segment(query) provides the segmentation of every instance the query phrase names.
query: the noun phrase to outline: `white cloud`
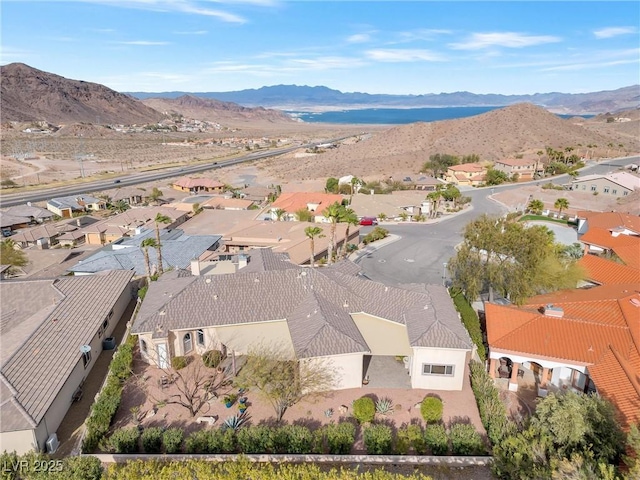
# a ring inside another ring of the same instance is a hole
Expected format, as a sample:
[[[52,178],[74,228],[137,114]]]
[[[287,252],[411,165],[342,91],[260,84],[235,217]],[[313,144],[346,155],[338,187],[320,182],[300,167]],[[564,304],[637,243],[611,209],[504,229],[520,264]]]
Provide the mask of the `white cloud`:
[[[448,45],[453,49],[464,50],[478,50],[491,47],[496,47],[519,48],[533,46],[543,44],[559,42],[561,38],[554,36],[544,35],[540,36],[530,35],[514,32],[496,32],[494,33],[473,33],[468,40],[460,43],[453,43]]]
[[[365,43],[371,40],[371,35],[367,33],[363,33],[359,34],[356,34],[352,35],[347,38],[347,42],[352,43]]]
[[[365,52],[366,57],[373,60],[383,62],[405,62],[426,61],[434,62],[446,60],[440,55],[425,49],[374,49]]]
[[[637,33],[637,28],[629,26],[630,27],[611,27],[605,28],[598,30],[593,31],[594,36],[599,39],[609,38],[621,35]]]
[[[158,46],[167,45],[171,44],[169,42],[161,41],[151,41],[141,40],[137,40],[135,41],[128,41],[112,42],[114,43],[122,45],[148,46]]]
[[[549,72],[556,71],[571,71],[591,69],[598,69],[615,66],[629,64],[637,64],[639,60],[635,59],[631,59],[627,60],[617,60],[601,62],[592,62],[578,63],[558,66],[541,69],[541,71]]]

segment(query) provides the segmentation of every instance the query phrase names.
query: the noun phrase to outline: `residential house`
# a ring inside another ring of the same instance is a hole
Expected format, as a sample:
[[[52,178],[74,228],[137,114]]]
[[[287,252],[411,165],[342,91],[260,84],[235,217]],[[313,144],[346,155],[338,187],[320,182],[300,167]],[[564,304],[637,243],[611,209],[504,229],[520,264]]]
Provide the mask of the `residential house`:
[[[468,164],[455,165],[448,168],[445,177],[445,181],[449,183],[453,183],[457,185],[461,185],[476,186],[484,183],[486,178],[487,168],[478,163],[466,163]]]
[[[63,218],[71,218],[74,214],[83,213],[106,209],[106,201],[101,199],[86,195],[79,195],[77,196],[60,197],[51,199],[47,202],[47,209],[53,213]]]
[[[224,184],[212,179],[202,178],[194,178],[184,177],[179,179],[172,184],[172,188],[180,191],[189,192],[193,194],[204,192],[224,192]]]
[[[368,366],[373,356],[385,356],[393,361],[393,356],[406,357],[407,370],[400,373],[405,379],[408,374],[411,387],[434,390],[462,390],[465,368],[472,351],[472,343],[460,320],[445,287],[437,285],[414,285],[407,289],[387,286],[361,278],[357,265],[347,261],[323,268],[302,268],[276,260],[264,271],[240,271],[227,275],[194,276],[177,271],[170,272],[151,284],[132,329],[139,339],[140,350],[145,361],[160,368],[168,368],[171,358],[216,349],[233,356],[246,354],[254,345],[271,344],[287,351],[302,362],[327,361],[336,372],[334,389],[360,388],[366,378],[381,374]]]
[[[3,231],[3,235],[6,236],[15,230],[28,227],[31,223],[31,218],[24,216],[20,216],[11,214],[4,211],[0,211],[0,227]]]
[[[239,223],[236,228],[232,228],[224,234],[223,251],[227,253],[238,253],[255,248],[272,248],[275,252],[288,254],[293,264],[302,265],[309,263],[311,254],[310,250],[311,240],[305,235],[305,229],[312,224],[305,222],[266,221],[251,220],[243,223]],[[341,250],[345,242],[358,245],[360,232],[358,226],[349,226],[344,223],[337,223],[336,228],[336,252]],[[316,225],[322,230],[322,235],[314,239],[314,252],[316,261],[327,257],[327,252],[330,239],[330,225],[325,223]],[[347,228],[349,228],[348,238],[345,238],[347,234]]]
[[[424,193],[420,193],[413,191],[397,191],[390,194],[384,194],[356,195],[352,198],[350,206],[356,213],[360,217],[370,217],[377,218],[380,214],[384,214],[389,220],[399,220],[405,215],[411,218],[417,215],[428,215],[431,207],[430,203],[426,198]]]
[[[146,229],[130,238],[124,237],[111,243],[100,249],[92,255],[71,266],[67,271],[76,275],[90,275],[105,271],[114,269],[133,270],[137,276],[146,275],[146,264],[141,243],[148,238],[155,238],[156,231]],[[162,229],[160,233],[160,238],[164,271],[174,268],[187,268],[190,264],[191,259],[198,258],[205,253],[214,251],[219,247],[221,236],[217,235],[186,235],[179,229],[170,230]],[[158,261],[156,248],[148,248],[148,253],[153,272],[157,271]]]
[[[565,290],[532,298],[522,307],[485,302],[485,308],[490,364],[489,371],[492,377],[501,377],[507,379],[509,390],[518,391],[518,376],[527,369],[532,370],[539,386],[539,395],[543,396],[550,392],[596,392],[612,401],[617,410],[619,419],[624,427],[640,420],[640,314],[640,296],[638,282],[628,284],[614,283],[586,289]]]
[[[436,190],[438,186],[444,183],[440,180],[430,176],[419,175],[413,179],[413,184],[415,185],[415,189],[425,191],[431,192]]]
[[[47,441],[57,431],[73,401],[82,395],[82,388],[103,348],[103,340],[111,335],[133,298],[131,285],[132,271],[112,271],[90,277],[66,277],[42,280],[5,280],[0,283],[0,293],[2,297],[2,320],[0,330],[3,340],[0,355],[0,451],[16,451],[19,455],[32,450],[45,451]]]
[[[188,218],[187,213],[167,206],[149,206],[151,207],[135,208],[129,209],[119,214],[104,219],[84,229],[85,238],[87,243],[91,245],[104,245],[115,241],[121,238],[134,235],[142,228],[155,229],[155,219],[157,215],[162,215],[170,218],[170,223],[166,224],[160,224],[160,228],[173,229],[185,222]]]
[[[272,220],[278,220],[275,211],[284,209],[285,213],[282,219],[288,221],[297,221],[296,213],[301,210],[307,209],[314,214],[314,221],[320,223],[329,221],[323,215],[327,207],[335,203],[342,203],[343,199],[343,195],[317,192],[289,192],[281,194],[271,205],[270,212]]]
[[[275,188],[271,188],[259,186],[248,186],[243,189],[238,191],[240,198],[253,201],[257,204],[262,205],[269,201],[269,198],[277,193]]]
[[[18,217],[25,217],[29,219],[31,224],[40,224],[47,221],[50,221],[54,215],[47,209],[27,204],[7,208],[4,213]]]
[[[192,213],[195,205],[202,209],[236,210],[246,210],[254,205],[254,201],[247,199],[237,198],[233,198],[230,196],[214,196],[198,195],[183,199],[180,201],[169,205],[181,211]]]
[[[508,175],[509,178],[513,178],[516,174],[518,181],[529,181],[534,179],[537,171],[541,173],[545,170],[538,160],[514,159],[503,159],[495,162],[493,168]]]
[[[131,206],[135,206],[140,205],[144,203],[145,199],[143,192],[140,188],[128,187],[119,187],[111,196],[111,203],[116,203],[122,201]]]
[[[41,248],[47,248],[58,243],[58,237],[64,233],[54,225],[50,224],[44,224],[34,227],[21,229],[14,234],[11,238],[14,242],[22,248],[26,248],[32,246],[37,246]]]
[[[600,175],[596,174],[579,177],[571,182],[571,190],[579,191],[597,194],[610,195],[619,197],[626,196],[632,193],[637,189],[640,190],[640,177],[634,174],[627,172],[617,172],[612,174]]]

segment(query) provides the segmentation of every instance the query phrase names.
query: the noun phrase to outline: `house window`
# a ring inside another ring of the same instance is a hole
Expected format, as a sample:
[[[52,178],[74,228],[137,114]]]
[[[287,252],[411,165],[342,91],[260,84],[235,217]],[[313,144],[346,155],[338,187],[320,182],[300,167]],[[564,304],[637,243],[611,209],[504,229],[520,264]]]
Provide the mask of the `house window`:
[[[623,196],[627,196],[629,192],[628,191],[624,191],[623,194]]]
[[[83,352],[82,355],[83,364],[84,368],[87,368],[91,361],[91,352],[89,351],[87,352]]]
[[[607,186],[608,187],[604,187],[604,193],[609,193],[609,187]]]
[[[427,364],[423,364],[422,367],[423,375],[434,375],[449,376],[453,376],[454,372],[454,365],[443,365]]]
[[[201,346],[204,346],[205,344],[205,339],[204,332],[202,329],[198,329],[196,332],[197,336],[197,344]]]
[[[149,353],[148,352],[148,348],[147,344],[145,340],[141,339],[140,341],[140,345],[141,351],[145,354]]]
[[[591,185],[591,191],[596,191],[597,187],[596,185]]]
[[[587,376],[576,370],[572,371],[571,383],[573,387],[579,390],[584,390],[585,388]]]
[[[586,185],[583,184],[582,187],[583,190],[586,190]]]
[[[615,190],[612,190],[612,194],[615,195],[617,194],[617,189],[613,189]]]
[[[192,338],[191,333],[188,333],[184,335],[183,340],[183,349],[185,354],[190,352],[192,349]]]

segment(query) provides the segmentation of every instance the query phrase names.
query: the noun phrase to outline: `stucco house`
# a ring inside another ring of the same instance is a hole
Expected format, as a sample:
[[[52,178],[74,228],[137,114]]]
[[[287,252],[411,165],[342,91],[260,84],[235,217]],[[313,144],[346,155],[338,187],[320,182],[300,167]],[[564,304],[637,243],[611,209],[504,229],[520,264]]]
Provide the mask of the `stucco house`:
[[[575,190],[597,194],[610,195],[620,197],[629,195],[636,189],[640,190],[640,177],[634,174],[627,172],[618,172],[605,175],[587,175],[583,177],[579,177],[571,182],[571,190]]]
[[[2,320],[0,327],[2,338],[0,377],[0,451],[16,451],[19,455],[32,450],[45,450],[47,441],[57,431],[74,399],[82,394],[82,386],[103,349],[103,340],[110,336],[132,300],[131,280],[134,272],[126,271],[111,271],[100,275],[79,278],[71,277],[41,280],[3,280],[0,284],[2,299]]]
[[[538,395],[543,396],[550,392],[572,391],[589,393],[596,392],[612,401],[617,410],[619,420],[624,428],[640,420],[640,313],[640,295],[637,282],[628,284],[614,283],[583,289],[566,290],[534,297],[521,307],[485,302],[485,310],[490,362],[489,371],[492,377],[505,378],[511,391],[518,391],[519,378],[527,369],[532,371],[538,383]]]
[[[462,390],[465,368],[472,351],[472,341],[461,322],[445,287],[437,285],[412,285],[405,288],[391,287],[365,279],[359,273],[359,267],[347,260],[328,267],[315,269],[298,267],[272,253],[263,252],[275,257],[258,265],[262,268],[250,268],[251,264],[235,273],[226,275],[195,276],[181,271],[170,272],[151,284],[132,329],[139,338],[140,350],[146,362],[161,368],[168,368],[172,357],[218,349],[231,356],[246,354],[254,344],[278,344],[304,363],[322,359],[331,364],[336,371],[336,389],[361,388],[365,377],[377,375],[369,366],[372,356],[405,357],[411,387],[438,390]]]
[[[545,171],[538,160],[514,159],[503,159],[495,161],[493,168],[506,174],[511,178],[516,174],[518,175],[518,181],[526,181],[533,180],[537,171],[541,173]]]
[[[46,204],[46,208],[53,213],[63,218],[71,218],[74,213],[83,213],[106,209],[106,201],[87,195],[79,195],[75,196],[59,197],[50,199]]]
[[[455,165],[448,168],[445,177],[445,181],[449,183],[453,183],[457,185],[464,185],[475,186],[484,182],[486,178],[487,168],[481,164],[477,163],[466,163],[468,164]]]
[[[184,177],[179,179],[172,184],[172,188],[181,191],[189,192],[193,194],[204,192],[220,192],[224,191],[224,184],[213,179],[201,178],[194,178]]]
[[[314,221],[320,223],[328,221],[323,215],[327,207],[335,203],[341,203],[343,199],[343,195],[317,192],[287,192],[282,194],[271,204],[270,213],[272,220],[277,220],[276,211],[281,209],[285,211],[283,220],[294,221],[298,220],[295,213],[303,209],[307,209],[314,214]]]

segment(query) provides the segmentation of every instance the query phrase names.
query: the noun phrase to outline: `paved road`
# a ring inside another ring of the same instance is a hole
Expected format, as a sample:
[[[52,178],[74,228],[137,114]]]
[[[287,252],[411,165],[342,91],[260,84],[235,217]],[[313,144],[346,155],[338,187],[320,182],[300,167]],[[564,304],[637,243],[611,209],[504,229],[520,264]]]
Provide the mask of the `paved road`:
[[[1,195],[0,200],[1,207],[9,207],[26,203],[47,200],[53,197],[57,197],[84,194],[114,188],[117,181],[117,187],[136,185],[178,176],[193,174],[243,163],[280,155],[302,148],[310,148],[317,144],[338,142],[350,137],[346,136],[312,143],[252,153],[233,159],[208,163],[189,167],[165,169],[161,171],[137,173],[115,179],[97,181],[63,187],[43,189],[35,191]]]
[[[370,279],[392,285],[407,283],[444,283],[445,264],[453,254],[455,246],[462,241],[462,233],[465,225],[475,218],[483,214],[503,214],[507,212],[506,208],[488,198],[493,188],[470,188],[462,193],[471,197],[473,209],[467,212],[448,217],[435,224],[401,224],[384,226],[392,233],[400,236],[400,239],[369,254],[356,261]],[[637,163],[640,157],[628,157],[623,159],[610,160],[596,165],[588,165],[580,171],[581,176],[592,174],[604,174],[630,163]],[[539,182],[551,181],[557,184],[569,183],[571,179],[567,174]],[[523,183],[493,187],[494,192],[520,188]],[[367,234],[369,228],[361,230]]]

